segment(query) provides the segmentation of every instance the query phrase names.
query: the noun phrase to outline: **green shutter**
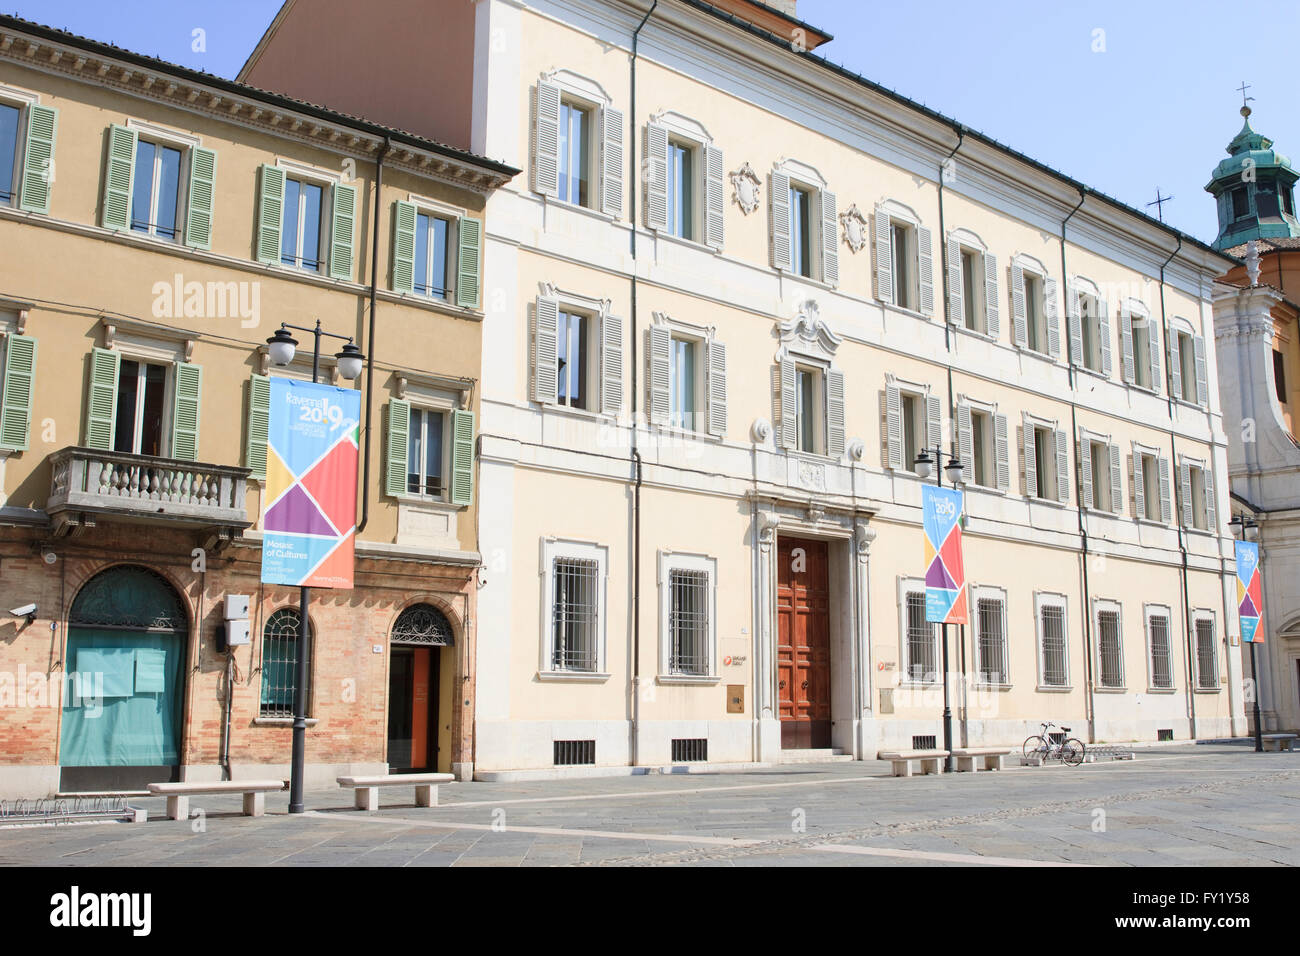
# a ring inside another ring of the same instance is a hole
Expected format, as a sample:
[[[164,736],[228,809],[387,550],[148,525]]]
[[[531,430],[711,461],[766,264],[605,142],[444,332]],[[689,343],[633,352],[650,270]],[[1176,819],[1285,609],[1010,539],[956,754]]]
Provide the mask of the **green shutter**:
[[[197,461],[202,370],[200,366],[189,363],[176,363],[176,370],[171,457],[178,460]]]
[[[37,343],[34,337],[16,334],[8,336],[5,352],[3,399],[0,409],[0,445],[12,449],[23,450],[29,447],[32,394]]]
[[[353,264],[353,251],[356,193],[355,187],[340,184],[333,186],[333,212],[330,230],[330,248],[328,273],[331,278],[346,280],[352,280]]]
[[[266,478],[270,403],[270,377],[254,374],[250,378],[245,464],[251,471],[251,477],[261,480]]]
[[[28,122],[21,180],[19,207],[24,210],[42,213],[49,213],[49,194],[54,172],[54,149],[57,125],[57,110],[47,106],[31,105],[28,110]]]
[[[190,150],[191,162],[184,240],[186,245],[204,250],[211,249],[211,233],[213,210],[213,199],[216,159],[216,153],[211,150],[195,147]]]
[[[459,307],[474,308],[478,305],[480,287],[481,266],[482,225],[480,220],[462,217],[458,224],[458,237],[459,243],[456,294],[456,302]]]
[[[113,449],[115,438],[115,411],[121,353],[99,348],[92,349],[85,443],[86,447],[107,451]]]
[[[284,170],[265,163],[261,168],[261,178],[258,205],[256,259],[264,263],[279,263],[281,258],[281,242],[285,177]]]
[[[102,226],[114,230],[129,230],[137,137],[137,132],[117,124],[110,126],[102,208]]]
[[[398,399],[391,399],[388,403],[388,426],[385,485],[386,494],[393,496],[404,495],[407,490],[408,444],[410,413],[410,402]]]
[[[413,293],[415,231],[417,219],[416,207],[413,203],[397,200],[394,207],[394,224],[391,287],[392,291],[403,293]]]
[[[473,473],[475,417],[472,411],[456,410],[452,412],[452,460],[451,499],[452,503],[466,505],[472,503],[474,477]]]

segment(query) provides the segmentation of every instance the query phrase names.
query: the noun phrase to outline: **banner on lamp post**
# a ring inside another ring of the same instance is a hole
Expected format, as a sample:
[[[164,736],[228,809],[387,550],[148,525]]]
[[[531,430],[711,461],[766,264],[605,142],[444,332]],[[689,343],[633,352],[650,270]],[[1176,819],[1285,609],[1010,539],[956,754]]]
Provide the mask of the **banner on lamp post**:
[[[1263,633],[1259,626],[1262,615],[1262,586],[1260,576],[1258,542],[1235,541],[1235,552],[1241,640],[1245,643],[1263,643]]]
[[[966,584],[962,554],[961,527],[965,495],[959,490],[926,485],[922,489],[922,498],[925,558],[926,620],[933,623],[968,624]]]
[[[262,579],[264,583],[332,589],[352,589],[353,583],[360,393],[354,390],[281,378],[271,378],[265,495],[263,508]]]

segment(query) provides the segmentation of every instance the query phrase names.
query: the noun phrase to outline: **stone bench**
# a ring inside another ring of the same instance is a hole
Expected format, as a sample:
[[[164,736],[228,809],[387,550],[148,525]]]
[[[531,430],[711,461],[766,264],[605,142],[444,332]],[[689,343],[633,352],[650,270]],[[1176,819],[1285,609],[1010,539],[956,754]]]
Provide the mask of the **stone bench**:
[[[1261,738],[1264,751],[1293,751],[1293,746],[1299,735],[1295,734],[1276,733],[1274,734],[1263,734]]]
[[[1011,752],[1009,748],[963,748],[953,750],[952,754],[956,759],[956,771],[961,772],[975,772],[978,768],[976,764],[982,757],[984,770],[1003,770],[1003,758]]]
[[[943,761],[949,756],[948,751],[939,749],[930,750],[913,750],[890,752],[878,752],[878,759],[892,761],[892,775],[896,777],[912,776],[912,762],[916,760],[922,774],[941,773]]]
[[[438,806],[438,784],[451,782],[455,779],[452,774],[440,773],[425,773],[421,774],[395,774],[368,776],[341,776],[336,779],[341,787],[355,789],[355,808],[372,811],[378,810],[378,791],[380,787],[403,786],[414,786],[416,805],[422,807]]]
[[[167,796],[167,817],[172,820],[189,819],[189,797],[197,795],[213,795],[233,793],[243,793],[243,815],[259,817],[265,814],[265,794],[289,789],[286,780],[245,780],[243,781],[151,783],[147,788],[151,794]]]

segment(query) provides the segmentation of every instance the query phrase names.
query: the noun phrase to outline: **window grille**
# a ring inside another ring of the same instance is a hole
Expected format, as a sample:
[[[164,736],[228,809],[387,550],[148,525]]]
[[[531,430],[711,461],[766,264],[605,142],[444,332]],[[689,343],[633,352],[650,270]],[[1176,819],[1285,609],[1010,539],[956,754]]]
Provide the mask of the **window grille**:
[[[1210,689],[1219,687],[1213,620],[1208,618],[1200,618],[1195,621],[1195,627],[1197,654],[1197,668],[1198,688]]]
[[[703,571],[673,569],[670,573],[669,585],[671,594],[669,627],[671,643],[669,673],[706,676],[710,670],[709,638],[708,573]]]
[[[592,559],[556,558],[553,567],[554,592],[552,616],[553,632],[553,646],[552,665],[555,670],[596,671],[598,664],[598,642],[597,638],[599,582],[598,577],[598,562]]]
[[[1166,729],[1158,729],[1157,734],[1158,742],[1174,741],[1174,737],[1173,728],[1168,728]]]
[[[1066,665],[1066,650],[1064,608],[1058,605],[1043,605],[1040,610],[1042,633],[1042,681],[1044,686],[1066,687],[1067,678]]]
[[[553,764],[557,766],[578,765],[595,765],[595,739],[590,740],[553,740]]]
[[[1169,636],[1169,621],[1166,615],[1153,615],[1149,619],[1151,665],[1152,671],[1152,687],[1163,689],[1173,689],[1173,683]]]
[[[999,599],[982,598],[977,601],[978,627],[979,678],[981,682],[993,684],[1007,684],[1007,653],[1003,602]]]
[[[272,613],[264,625],[262,647],[262,686],[260,708],[260,717],[293,717],[297,677],[300,625],[300,617],[298,609],[285,607]],[[307,704],[310,710],[310,690],[309,686]]]
[[[907,641],[907,675],[910,680],[919,681],[937,681],[936,651],[933,625],[926,621],[926,601],[924,592],[915,591],[906,593]]]
[[[937,735],[914,735],[912,738],[912,748],[915,750],[931,750],[937,748]]]
[[[451,646],[453,642],[453,635],[451,627],[444,614],[436,608],[427,604],[416,604],[404,610],[397,619],[392,630],[391,643],[403,645],[418,645]]]
[[[693,762],[708,761],[708,738],[682,738],[671,740],[673,762]]]
[[[1098,649],[1100,669],[1100,686],[1106,688],[1123,688],[1123,678],[1120,639],[1120,624],[1118,611],[1099,611],[1097,616],[1098,634]]]

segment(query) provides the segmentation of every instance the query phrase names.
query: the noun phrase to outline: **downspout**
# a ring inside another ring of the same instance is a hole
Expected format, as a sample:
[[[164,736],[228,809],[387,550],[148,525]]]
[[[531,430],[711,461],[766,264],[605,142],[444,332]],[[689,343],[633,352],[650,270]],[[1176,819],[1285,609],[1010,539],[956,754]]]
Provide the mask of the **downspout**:
[[[633,627],[630,748],[630,766],[638,766],[639,760],[640,646],[641,550],[641,496],[643,481],[643,464],[638,443],[638,406],[639,394],[638,371],[638,351],[639,333],[637,303],[637,196],[640,181],[636,156],[636,131],[639,123],[636,108],[636,71],[639,35],[658,5],[659,0],[655,0],[632,33],[630,69],[630,146],[628,159],[632,175],[628,179],[631,194],[630,249],[632,261],[630,289],[631,303],[631,457],[635,472],[633,496],[633,580],[632,609]]]
[[[1088,560],[1090,555],[1088,534],[1083,507],[1081,467],[1075,468],[1076,517],[1081,546],[1080,558],[1083,595],[1082,619],[1085,648],[1085,711],[1089,729],[1089,743],[1096,742],[1095,689],[1093,666],[1093,645],[1090,584]],[[1063,286],[1065,294],[1065,349],[1070,390],[1071,441],[1076,449],[1076,464],[1079,451],[1076,396],[1077,387],[1077,371],[1071,354],[1069,320],[1070,285],[1066,256],[1066,225],[1086,201],[1086,193],[1080,188],[1078,203],[1062,221],[1060,235],[1060,252]]]
[[[367,357],[366,384],[366,425],[364,439],[362,489],[362,513],[353,537],[359,536],[367,527],[370,490],[372,413],[373,407],[374,344],[376,324],[377,269],[379,246],[379,220],[384,160],[392,148],[389,137],[385,136],[383,147],[377,156],[375,194],[371,226],[372,236],[371,278],[369,292],[369,317],[368,330],[363,348]]]

